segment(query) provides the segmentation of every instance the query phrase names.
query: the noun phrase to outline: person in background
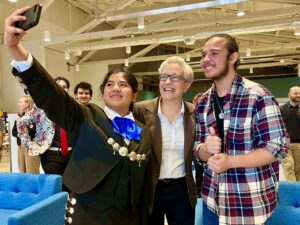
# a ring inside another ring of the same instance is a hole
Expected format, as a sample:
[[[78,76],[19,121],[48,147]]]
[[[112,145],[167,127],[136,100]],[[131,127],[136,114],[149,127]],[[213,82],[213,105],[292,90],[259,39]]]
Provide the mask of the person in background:
[[[300,181],[300,87],[295,86],[290,88],[288,95],[289,99],[289,102],[285,104],[280,106],[280,110],[287,130],[290,136],[291,142],[287,157],[283,161],[283,168],[285,176],[288,181]]]
[[[24,145],[22,145],[19,135],[20,135],[17,128],[19,123],[23,121],[25,117],[22,117],[26,114],[30,114],[31,112],[34,108],[34,103],[31,97],[29,96],[21,96],[18,103],[19,109],[19,114],[18,114],[12,130],[12,135],[17,138],[18,152],[18,162],[19,172],[22,173],[32,173],[39,174],[40,160],[41,159],[37,156],[31,156],[29,155],[27,150]],[[27,124],[25,133],[26,132],[29,136],[30,141],[34,138],[36,131],[36,124],[33,122]]]
[[[18,148],[18,151],[20,151],[21,145],[21,141],[19,137],[18,138],[17,124],[17,120],[18,120],[25,114],[21,112],[19,112],[16,117],[12,131],[12,137],[13,135],[16,139]],[[33,139],[34,133],[31,135]],[[20,168],[19,169],[20,171]]]
[[[3,145],[2,147],[3,143],[4,133],[5,127],[3,122],[1,118],[0,119],[0,163],[2,158],[2,154],[3,148],[2,150]]]
[[[40,155],[41,159],[41,164],[43,169],[46,174],[56,174],[63,175],[65,169],[69,161],[71,154],[72,150],[71,143],[71,138],[63,128],[56,124],[54,124],[55,130],[54,136],[51,144],[48,150],[47,150],[42,154]],[[56,83],[57,88],[61,87],[67,94],[69,92],[70,84],[69,80],[64,77],[60,76],[53,79]],[[68,190],[64,185],[63,188],[64,190]],[[52,110],[58,110],[55,106]],[[59,109],[58,111],[63,111]]]
[[[81,82],[77,84],[74,89],[74,95],[78,102],[84,105],[88,104],[92,97],[93,93],[92,87],[91,84],[90,84],[86,82]]]
[[[161,65],[159,69],[159,85],[160,97],[150,100],[134,103],[134,114],[137,119],[149,127],[152,133],[152,140],[154,148],[154,156],[152,162],[152,191],[151,199],[155,199],[150,216],[150,225],[163,225],[165,215],[169,225],[173,225],[177,224],[184,225],[194,225],[196,198],[196,189],[192,171],[192,167],[194,136],[194,116],[193,112],[194,108],[193,104],[183,101],[182,96],[190,87],[193,81],[194,76],[192,68],[180,57],[174,56],[165,60]]]
[[[239,50],[237,42],[232,36],[225,34],[215,34],[206,40],[203,49],[200,63],[206,78],[212,79],[213,85],[199,98],[195,108],[196,129],[194,151],[195,157],[205,165],[202,188],[203,210],[203,223],[213,225],[225,224],[230,225],[260,225],[265,224],[277,205],[278,195],[279,163],[287,154],[289,139],[280,112],[278,104],[271,92],[261,85],[241,77],[236,73],[239,56]]]
[[[18,80],[26,85],[37,106],[45,111],[50,120],[67,131],[73,137],[72,142],[74,147],[71,158],[63,175],[63,182],[72,192],[73,196],[77,199],[77,203],[74,207],[73,224],[78,225],[86,224],[91,225],[142,225],[147,224],[149,201],[149,193],[151,178],[149,173],[152,148],[150,132],[146,126],[135,120],[130,110],[137,97],[138,85],[137,80],[130,72],[122,70],[113,70],[107,73],[100,88],[105,105],[104,110],[92,103],[84,106],[79,103],[58,85],[36,59],[21,45],[20,41],[26,32],[21,29],[15,27],[15,22],[27,19],[21,14],[30,8],[28,7],[15,10],[5,21],[5,45],[13,59],[13,74],[19,78]],[[57,106],[61,107],[57,111]]]

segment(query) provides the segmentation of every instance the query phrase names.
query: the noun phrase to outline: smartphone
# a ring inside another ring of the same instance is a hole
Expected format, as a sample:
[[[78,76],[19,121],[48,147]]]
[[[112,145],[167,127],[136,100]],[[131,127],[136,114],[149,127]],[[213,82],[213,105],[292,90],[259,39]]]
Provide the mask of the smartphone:
[[[19,21],[15,23],[15,27],[25,30],[27,30],[37,25],[39,21],[41,12],[42,10],[42,6],[39,4],[37,4],[35,5],[23,13],[22,15],[26,17],[26,20],[24,21]]]

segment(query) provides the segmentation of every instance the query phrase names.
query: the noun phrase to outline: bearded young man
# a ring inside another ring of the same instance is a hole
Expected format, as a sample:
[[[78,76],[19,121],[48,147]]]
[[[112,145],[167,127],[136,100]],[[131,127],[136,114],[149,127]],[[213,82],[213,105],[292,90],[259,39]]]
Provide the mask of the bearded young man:
[[[239,56],[237,41],[228,34],[216,34],[207,39],[204,46],[200,63],[206,77],[213,80],[213,84],[209,90],[203,94],[196,103],[195,115],[196,121],[196,141],[194,147],[195,157],[205,163],[202,191],[204,205],[203,210],[204,224],[213,225],[217,224],[236,225],[260,225],[265,224],[277,205],[277,192],[280,161],[286,156],[288,147],[288,138],[277,102],[271,92],[261,85],[243,78],[236,73]]]

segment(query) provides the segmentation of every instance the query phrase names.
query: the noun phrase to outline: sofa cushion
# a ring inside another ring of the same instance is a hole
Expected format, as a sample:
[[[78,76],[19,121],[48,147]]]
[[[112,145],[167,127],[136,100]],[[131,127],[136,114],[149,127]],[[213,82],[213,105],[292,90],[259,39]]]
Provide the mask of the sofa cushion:
[[[279,194],[278,205],[266,224],[269,225],[286,225],[284,224],[291,225],[299,225],[300,223],[300,197],[299,193],[300,189],[300,182],[280,181],[279,184]]]
[[[48,176],[45,174],[36,175],[34,174],[23,174],[5,173],[1,174],[0,185],[0,205],[2,209],[9,209],[22,210],[50,196],[61,191],[61,177],[58,175]]]

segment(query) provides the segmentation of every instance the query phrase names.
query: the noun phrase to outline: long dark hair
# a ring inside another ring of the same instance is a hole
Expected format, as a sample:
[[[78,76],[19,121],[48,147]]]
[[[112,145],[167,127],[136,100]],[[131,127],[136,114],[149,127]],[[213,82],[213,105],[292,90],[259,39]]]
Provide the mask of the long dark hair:
[[[105,86],[107,83],[109,79],[112,74],[121,73],[123,74],[123,77],[128,83],[132,89],[133,93],[137,93],[138,91],[138,83],[135,77],[130,71],[124,69],[118,68],[114,68],[116,69],[113,69],[106,74],[104,79],[99,89],[103,96]],[[129,109],[131,112],[133,109],[133,103],[131,103]]]

